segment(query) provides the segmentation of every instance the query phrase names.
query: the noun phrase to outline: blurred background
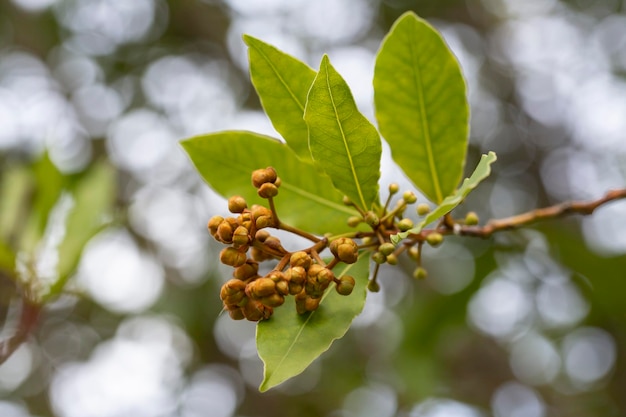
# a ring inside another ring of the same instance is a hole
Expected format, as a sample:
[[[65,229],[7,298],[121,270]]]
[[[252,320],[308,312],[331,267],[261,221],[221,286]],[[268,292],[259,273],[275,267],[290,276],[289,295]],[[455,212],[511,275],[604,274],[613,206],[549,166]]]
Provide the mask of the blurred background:
[[[110,224],[88,241],[69,289],[83,296],[65,295],[45,308],[36,332],[0,368],[0,417],[209,417],[291,415],[341,417],[472,417],[625,416],[626,408],[626,200],[603,206],[593,216],[562,219],[485,239],[447,238],[442,247],[425,252],[429,279],[415,283],[410,277],[414,264],[382,270],[382,292],[369,295],[365,310],[347,334],[300,376],[265,394],[257,393],[263,367],[254,350],[254,325],[220,316],[219,288],[231,272],[217,263],[218,246],[204,229],[209,216],[226,213],[226,202],[203,184],[177,143],[183,137],[226,129],[245,129],[275,135],[249,81],[243,33],[249,33],[293,54],[315,68],[325,51],[348,82],[363,113],[373,118],[371,82],[375,55],[382,38],[396,17],[411,9],[437,26],[459,59],[468,83],[472,125],[467,167],[472,170],[481,154],[493,149],[499,156],[492,176],[473,193],[455,215],[474,209],[483,220],[507,216],[565,200],[598,198],[610,188],[624,187],[626,172],[626,0],[315,0],[2,0],[0,8],[0,173],[6,178],[8,167],[32,167],[46,155],[66,177],[76,176],[103,160],[115,168],[116,195]],[[15,299],[2,289],[3,338],[15,328]],[[386,163],[380,187],[399,179],[404,190],[410,186],[390,162]],[[48,179],[44,175],[37,186],[45,191]]]

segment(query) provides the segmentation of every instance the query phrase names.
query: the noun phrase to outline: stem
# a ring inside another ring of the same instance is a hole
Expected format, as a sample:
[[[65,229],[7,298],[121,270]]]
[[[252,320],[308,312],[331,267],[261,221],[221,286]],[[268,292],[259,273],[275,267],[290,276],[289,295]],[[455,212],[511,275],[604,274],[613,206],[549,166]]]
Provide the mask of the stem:
[[[573,214],[590,215],[599,207],[609,202],[622,199],[626,199],[626,188],[624,189],[618,189],[609,191],[601,199],[590,201],[582,201],[566,202],[543,208],[532,210],[528,212],[501,219],[495,219],[488,221],[486,225],[482,226],[460,226],[457,232],[461,235],[485,238],[490,237],[493,233],[501,231],[515,229],[537,221],[567,216]]]
[[[24,294],[22,295],[21,312],[18,327],[14,335],[13,335],[7,339],[0,341],[0,364],[4,363],[19,347],[23,343],[24,343],[35,327],[38,321],[39,316],[41,312],[41,305],[33,302]]]

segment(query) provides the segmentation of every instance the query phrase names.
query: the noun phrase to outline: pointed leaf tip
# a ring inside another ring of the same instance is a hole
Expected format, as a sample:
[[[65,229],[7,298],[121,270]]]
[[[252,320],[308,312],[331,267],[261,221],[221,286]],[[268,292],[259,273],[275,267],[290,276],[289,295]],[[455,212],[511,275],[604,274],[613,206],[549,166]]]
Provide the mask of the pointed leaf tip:
[[[312,156],[331,179],[336,188],[347,196],[365,211],[378,199],[378,180],[380,176],[380,161],[382,150],[380,138],[376,129],[358,110],[352,94],[346,82],[331,64],[328,55],[323,55],[319,70],[308,95],[304,118],[309,131],[309,145]]]
[[[459,64],[440,34],[428,23],[411,12],[407,12],[395,22],[382,44],[376,60],[374,79],[374,99],[380,132],[390,145],[393,159],[422,193],[433,202],[439,203],[456,188],[463,173],[469,129],[469,109],[466,97],[466,85]]]

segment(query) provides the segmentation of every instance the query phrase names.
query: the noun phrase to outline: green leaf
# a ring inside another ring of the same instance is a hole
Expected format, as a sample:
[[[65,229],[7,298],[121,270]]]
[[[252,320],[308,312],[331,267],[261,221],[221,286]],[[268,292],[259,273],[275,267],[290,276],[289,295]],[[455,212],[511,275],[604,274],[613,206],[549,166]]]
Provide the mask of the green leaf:
[[[314,360],[328,349],[334,340],[342,337],[347,331],[355,317],[361,312],[364,306],[369,272],[369,256],[362,252],[357,263],[350,265],[341,264],[335,272],[337,276],[349,275],[355,277],[356,285],[351,295],[342,297],[334,289],[334,284],[328,289],[316,311],[302,315],[297,314],[295,306],[286,304],[275,310],[271,319],[258,323],[256,337],[258,354],[264,363],[264,378],[258,390],[263,392],[303,372]]]
[[[251,80],[258,94],[263,107],[274,127],[282,136],[290,147],[297,153],[300,158],[310,160],[311,156],[308,145],[308,137],[307,126],[303,119],[305,105],[308,91],[317,73],[303,62],[252,36],[244,35],[243,38],[248,47]]]
[[[491,171],[490,165],[497,160],[496,154],[492,151],[487,154],[482,155],[478,165],[470,177],[464,180],[461,187],[453,194],[445,198],[443,202],[426,216],[422,221],[413,228],[407,231],[395,235],[391,237],[392,242],[396,244],[401,240],[405,238],[410,234],[415,234],[420,233],[425,226],[445,215],[458,206],[471,191],[482,181],[490,175]]]
[[[59,260],[57,268],[59,278],[51,287],[48,296],[53,296],[60,293],[79,262],[83,249],[89,240],[107,225],[107,217],[110,213],[116,199],[116,176],[114,168],[106,162],[100,162],[90,168],[85,174],[80,176],[70,190],[73,200],[73,205],[67,217],[65,236],[58,248]]]
[[[393,159],[427,198],[438,204],[456,188],[462,176],[467,148],[469,112],[466,96],[466,85],[458,63],[441,36],[434,28],[411,12],[407,12],[397,20],[382,44],[376,61],[374,79],[374,99],[380,132],[390,145]]]
[[[0,184],[0,240],[4,241],[9,244],[15,247],[21,233],[21,228],[26,220],[27,206],[35,187],[34,178],[31,171],[23,166],[8,166],[3,168]]]
[[[342,204],[342,195],[333,186],[329,178],[320,172],[314,164],[299,159],[291,148],[273,138],[247,131],[228,131],[194,137],[181,142],[199,173],[214,190],[226,198],[236,195],[242,195],[249,204],[262,204],[267,206],[267,200],[261,199],[251,183],[251,175],[254,170],[271,166],[275,168],[282,182],[278,196],[274,199],[277,211],[281,221],[310,232],[319,234],[347,232],[351,230],[346,223],[347,217],[357,214],[353,209]]]
[[[309,93],[304,117],[309,129],[309,146],[313,157],[329,176],[337,188],[364,210],[368,210],[378,198],[378,182],[380,175],[380,161],[382,149],[379,135],[375,127],[358,110],[351,92],[346,82],[330,63],[328,57],[324,55],[317,75]]]

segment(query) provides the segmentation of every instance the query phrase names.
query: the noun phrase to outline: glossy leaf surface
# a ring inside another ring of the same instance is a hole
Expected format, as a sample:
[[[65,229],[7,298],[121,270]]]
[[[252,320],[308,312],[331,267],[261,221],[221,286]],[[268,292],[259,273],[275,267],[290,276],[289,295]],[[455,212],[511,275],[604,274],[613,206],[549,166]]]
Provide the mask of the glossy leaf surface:
[[[453,193],[462,176],[467,147],[469,112],[466,96],[466,85],[457,61],[439,33],[429,24],[409,11],[397,20],[383,42],[376,60],[374,79],[374,99],[380,132],[390,145],[393,159],[422,193],[432,201],[438,204],[447,196]]]
[[[251,80],[259,96],[263,107],[274,127],[282,136],[290,147],[303,159],[311,159],[308,143],[308,137],[307,126],[303,119],[307,95],[310,87],[317,73],[303,62],[252,36],[244,35],[243,39],[248,46]]]
[[[424,219],[413,228],[405,232],[392,236],[392,242],[397,243],[402,239],[406,238],[411,233],[415,234],[420,233],[425,226],[440,218],[448,213],[460,204],[469,193],[482,181],[490,175],[491,171],[491,164],[497,160],[495,152],[490,152],[482,156],[476,168],[470,177],[464,180],[461,187],[453,194],[445,198],[443,202],[426,216]]]
[[[260,198],[251,183],[251,174],[254,170],[271,166],[275,168],[282,182],[278,196],[274,198],[278,214],[281,220],[291,225],[313,233],[323,234],[327,232],[338,233],[349,231],[346,221],[346,217],[357,214],[354,210],[342,204],[342,194],[335,189],[327,176],[319,172],[316,166],[298,158],[292,149],[275,139],[262,135],[245,131],[230,131],[200,136],[185,140],[182,144],[198,171],[207,183],[217,192],[226,198],[236,195],[245,197],[249,206],[255,203],[267,206],[267,200]]]
[[[363,252],[356,264],[348,265],[343,264],[335,269],[336,276],[349,275],[355,277],[356,285],[350,296],[341,296],[335,291],[333,283],[328,289],[316,311],[302,315],[297,314],[292,296],[283,306],[275,309],[274,314],[270,320],[259,322],[256,336],[258,353],[264,363],[264,378],[259,389],[263,392],[303,372],[316,358],[329,349],[334,340],[342,337],[347,331],[355,317],[361,312],[364,306],[369,272],[369,256]]]
[[[321,61],[320,68],[309,93],[305,113],[305,120],[309,129],[309,145],[313,158],[331,178],[335,187],[349,197],[352,201],[363,209],[368,210],[378,197],[378,180],[380,176],[380,161],[382,149],[379,135],[375,127],[359,112],[351,92],[346,82],[332,66],[326,54]]]

